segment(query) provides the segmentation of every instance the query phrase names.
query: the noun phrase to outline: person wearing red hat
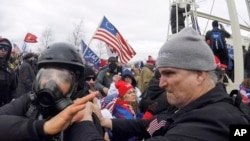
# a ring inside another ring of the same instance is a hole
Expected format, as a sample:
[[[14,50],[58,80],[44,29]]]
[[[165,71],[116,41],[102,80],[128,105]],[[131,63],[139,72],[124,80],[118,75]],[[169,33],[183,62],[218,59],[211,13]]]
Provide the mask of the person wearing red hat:
[[[114,106],[112,113],[113,117],[121,119],[135,119],[137,115],[136,111],[138,110],[131,104],[137,101],[136,93],[134,87],[126,81],[120,80],[115,83],[115,87],[117,88],[118,92],[118,98],[117,98],[115,103]],[[132,137],[128,140],[131,141],[136,141],[136,137]],[[110,138],[112,141],[112,136],[110,133]]]
[[[11,56],[12,45],[10,41],[6,38],[1,38],[0,36],[0,94],[1,92],[0,99],[0,107],[8,103],[15,97],[16,93],[16,88],[17,84],[16,80],[16,76],[13,70],[10,68],[9,64],[10,54]]]
[[[133,86],[127,82],[123,81],[119,81],[115,83],[115,85],[118,90],[119,94],[118,93],[118,98],[114,106],[113,115],[114,116],[117,118],[121,118],[132,119],[134,118],[136,113],[135,112],[135,108],[134,110],[130,104],[132,102],[136,102],[136,95],[135,90]],[[124,112],[125,111],[127,112]]]
[[[140,78],[139,81],[138,86],[142,93],[148,85],[150,81],[154,75],[155,60],[154,60],[152,56],[149,55],[148,57],[148,61],[147,59],[146,63],[142,69],[140,74]]]
[[[215,55],[214,57],[216,65],[217,65],[216,69],[215,69],[217,77],[218,80],[217,85],[221,85],[224,89],[226,93],[227,92],[225,83],[223,81],[225,80],[227,65],[221,63],[220,59]]]

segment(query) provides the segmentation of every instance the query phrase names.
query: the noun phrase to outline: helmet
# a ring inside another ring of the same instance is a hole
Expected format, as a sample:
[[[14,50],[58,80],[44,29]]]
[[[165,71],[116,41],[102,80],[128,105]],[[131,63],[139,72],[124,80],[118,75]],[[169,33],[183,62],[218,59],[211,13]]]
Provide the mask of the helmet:
[[[35,93],[33,96],[33,100],[35,103],[42,116],[46,118],[55,115],[61,111],[69,105],[73,103],[70,97],[76,91],[75,87],[76,81],[80,81],[83,76],[84,70],[84,65],[83,61],[79,52],[73,45],[66,43],[58,42],[60,43],[55,43],[48,46],[41,54],[38,59],[37,63],[39,71],[33,83],[33,89]]]
[[[60,42],[49,45],[45,50],[44,50],[40,56],[39,55],[37,66],[38,64],[38,69],[49,66],[66,68],[71,70],[74,72],[79,72],[83,73],[84,69],[84,63],[78,49],[72,45],[67,43]]]

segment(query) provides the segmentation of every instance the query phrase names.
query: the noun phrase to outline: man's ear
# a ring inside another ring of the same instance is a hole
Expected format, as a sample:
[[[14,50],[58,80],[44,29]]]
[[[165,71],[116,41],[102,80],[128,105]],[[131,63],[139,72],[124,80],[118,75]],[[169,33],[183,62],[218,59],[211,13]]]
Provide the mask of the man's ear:
[[[199,81],[204,81],[205,78],[207,74],[206,73],[201,71],[197,71],[197,76]]]

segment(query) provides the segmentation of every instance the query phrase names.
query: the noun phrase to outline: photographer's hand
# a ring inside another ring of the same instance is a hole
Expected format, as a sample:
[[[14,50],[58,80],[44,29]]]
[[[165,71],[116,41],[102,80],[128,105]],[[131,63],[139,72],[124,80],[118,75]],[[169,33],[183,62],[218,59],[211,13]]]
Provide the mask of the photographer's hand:
[[[74,101],[74,103],[70,105],[58,114],[49,120],[45,122],[44,126],[43,127],[45,134],[50,135],[54,135],[62,131],[68,127],[71,123],[73,118],[78,112],[83,110],[85,107],[85,103],[86,103],[91,100],[95,97],[96,97],[96,93],[92,93],[84,97],[78,99]]]
[[[219,24],[220,28],[223,30],[225,30],[223,25],[221,24]]]

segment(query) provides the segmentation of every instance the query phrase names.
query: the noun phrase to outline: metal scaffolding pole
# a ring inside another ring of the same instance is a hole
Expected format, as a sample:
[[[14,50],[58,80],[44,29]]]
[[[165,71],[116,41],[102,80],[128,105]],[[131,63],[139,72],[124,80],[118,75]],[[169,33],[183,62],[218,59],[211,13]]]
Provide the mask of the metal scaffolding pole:
[[[243,59],[243,54],[241,40],[240,27],[237,14],[236,8],[234,0],[226,0],[229,14],[232,30],[232,36],[234,51],[234,84],[228,89],[238,89],[239,84],[243,81],[244,77]]]
[[[250,22],[250,0],[245,0],[248,12],[249,20]]]

